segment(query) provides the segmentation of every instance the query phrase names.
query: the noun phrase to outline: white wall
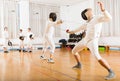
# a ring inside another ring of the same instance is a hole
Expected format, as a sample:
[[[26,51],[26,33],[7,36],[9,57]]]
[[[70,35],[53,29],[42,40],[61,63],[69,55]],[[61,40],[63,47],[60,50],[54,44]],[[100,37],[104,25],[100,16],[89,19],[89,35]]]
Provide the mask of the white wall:
[[[2,37],[2,33],[4,25],[4,14],[3,9],[4,11],[3,5],[4,7],[3,2],[4,1],[0,0],[0,37]]]
[[[0,31],[3,31],[3,29],[6,25],[8,27],[9,33],[10,38],[15,38],[16,36],[18,24],[18,9],[17,2],[16,1],[6,0],[0,0]],[[1,34],[0,36],[1,38]]]
[[[68,34],[65,32],[67,28],[68,29],[74,29],[78,27],[84,22],[82,18],[81,17],[81,13],[84,9],[89,7],[93,8],[94,12],[95,10],[96,14],[99,14],[100,12],[98,6],[96,4],[98,0],[83,0],[82,2],[75,5],[67,6],[60,6],[62,7],[57,6],[36,4],[27,2],[26,4],[23,4],[20,6],[27,4],[28,5],[27,9],[28,11],[30,6],[30,11],[31,12],[27,11],[27,14],[24,15],[26,17],[22,17],[21,18],[20,20],[30,21],[30,23],[28,22],[23,22],[24,25],[21,25],[20,27],[25,27],[25,28],[30,26],[33,30],[36,36],[42,36],[42,35],[46,20],[47,20],[49,12],[52,11],[57,12],[58,18],[60,14],[60,16],[63,21],[64,19],[64,21],[63,25],[59,28],[56,28],[55,34],[56,36],[56,38],[68,38]],[[0,0],[0,31],[2,31],[2,29],[4,26],[8,26],[9,28],[11,38],[15,38],[17,37],[18,29],[19,31],[19,23],[22,22],[22,21],[19,22],[18,13],[19,15],[18,6],[18,2],[9,0]],[[103,1],[105,5],[105,9],[109,11],[113,18],[112,22],[107,23],[103,25],[102,37],[103,36],[120,36],[120,4],[119,6],[120,0],[101,0],[99,1]],[[24,6],[21,9],[21,14],[23,14],[22,12],[24,12]],[[39,12],[38,13],[38,14],[35,13]],[[29,15],[30,13],[30,17]]]
[[[62,32],[61,30],[61,36],[64,38],[68,38],[68,34],[65,34],[67,33],[63,30],[69,29],[72,30],[78,28],[81,24],[85,22],[81,17],[81,12],[86,8],[93,8],[93,0],[86,0],[82,1],[82,2],[75,5],[69,6],[61,6],[61,7],[60,11],[61,9],[60,13],[61,19],[65,21],[64,22],[62,26],[61,27]]]
[[[120,1],[120,0],[100,0],[101,1],[104,3],[105,8],[112,16],[112,21],[107,23],[104,23],[103,25],[102,32],[101,36],[103,37],[107,36],[105,37],[111,36],[115,36],[119,37],[120,35],[120,3],[119,5]],[[94,0],[95,13],[98,14],[100,14],[100,10],[97,4],[97,1],[100,1],[98,0]]]
[[[20,24],[20,28],[24,30],[27,30],[25,29],[29,28],[29,0],[21,0],[19,3],[19,12]]]

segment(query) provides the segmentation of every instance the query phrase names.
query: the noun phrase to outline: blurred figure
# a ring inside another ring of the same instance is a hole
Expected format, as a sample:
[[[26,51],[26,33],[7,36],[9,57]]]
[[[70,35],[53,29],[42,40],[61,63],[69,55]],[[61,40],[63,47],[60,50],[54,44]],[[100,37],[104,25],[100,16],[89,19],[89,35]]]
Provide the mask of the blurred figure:
[[[20,42],[19,47],[20,47],[19,52],[23,51],[24,52],[25,52],[24,47],[24,37],[25,37],[23,33],[23,30],[21,29],[20,28],[19,35]]]
[[[28,52],[32,52],[32,48],[33,48],[32,42],[34,38],[34,35],[32,31],[31,32],[31,28],[28,28],[27,37],[27,50]]]
[[[9,37],[8,28],[6,27],[4,27],[4,30],[2,34],[3,41],[4,43],[3,42],[3,47],[4,53],[8,53],[8,45]]]

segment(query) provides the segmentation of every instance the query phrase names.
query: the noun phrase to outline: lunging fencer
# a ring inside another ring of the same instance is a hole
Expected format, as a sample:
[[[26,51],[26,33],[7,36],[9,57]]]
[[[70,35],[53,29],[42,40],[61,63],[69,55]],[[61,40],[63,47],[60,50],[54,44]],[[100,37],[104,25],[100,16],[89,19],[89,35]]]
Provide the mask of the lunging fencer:
[[[115,77],[115,74],[108,63],[100,56],[98,49],[98,42],[100,35],[102,27],[102,23],[110,21],[112,19],[111,15],[107,12],[107,9],[106,11],[102,2],[98,2],[98,4],[100,7],[100,9],[102,13],[103,14],[94,16],[93,13],[92,9],[90,8],[88,8],[82,11],[81,15],[84,20],[86,20],[86,23],[81,26],[77,29],[72,31],[66,31],[71,34],[74,33],[78,32],[82,30],[86,30],[86,35],[81,41],[76,44],[72,51],[77,62],[77,66],[76,64],[73,68],[79,68],[79,69],[81,68],[81,64],[80,55],[77,53],[81,51],[86,47],[88,47],[91,52],[97,59],[100,64],[106,69],[107,69],[107,70],[109,74],[104,78],[107,80],[111,79]]]

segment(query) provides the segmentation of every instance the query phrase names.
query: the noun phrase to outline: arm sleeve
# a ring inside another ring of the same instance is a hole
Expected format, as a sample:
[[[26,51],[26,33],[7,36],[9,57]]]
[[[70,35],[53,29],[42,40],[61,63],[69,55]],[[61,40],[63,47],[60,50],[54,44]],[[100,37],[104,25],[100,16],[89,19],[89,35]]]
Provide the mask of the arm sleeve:
[[[86,30],[86,24],[84,24],[71,32],[76,33],[81,31],[84,30]]]
[[[104,11],[102,15],[98,18],[98,22],[101,22],[99,23],[103,22],[107,22],[111,20],[112,20],[112,16],[106,11]]]

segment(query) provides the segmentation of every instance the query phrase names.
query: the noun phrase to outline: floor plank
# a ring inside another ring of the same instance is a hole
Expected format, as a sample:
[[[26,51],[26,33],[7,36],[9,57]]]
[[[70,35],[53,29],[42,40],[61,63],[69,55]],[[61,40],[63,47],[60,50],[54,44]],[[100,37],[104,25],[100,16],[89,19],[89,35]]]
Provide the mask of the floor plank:
[[[70,50],[64,49],[56,49],[54,57],[56,63],[52,64],[47,63],[47,60],[42,60],[39,58],[41,53],[41,50],[35,50],[31,53],[26,53],[15,51],[10,51],[10,53],[6,54],[5,54],[2,52],[0,52],[0,81],[106,81],[103,77],[107,75],[107,71],[102,67],[98,63],[94,56],[88,51],[84,51],[80,52],[82,63],[82,70],[72,69],[72,66],[76,64],[76,62]],[[120,60],[120,51],[110,51],[109,53],[104,52],[100,52],[102,57],[106,59],[108,61],[115,72],[116,74],[116,78],[109,81],[120,81]],[[49,52],[47,52],[46,55],[47,58],[49,58]]]

